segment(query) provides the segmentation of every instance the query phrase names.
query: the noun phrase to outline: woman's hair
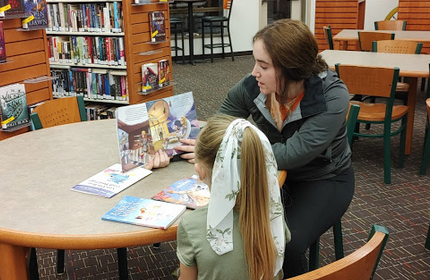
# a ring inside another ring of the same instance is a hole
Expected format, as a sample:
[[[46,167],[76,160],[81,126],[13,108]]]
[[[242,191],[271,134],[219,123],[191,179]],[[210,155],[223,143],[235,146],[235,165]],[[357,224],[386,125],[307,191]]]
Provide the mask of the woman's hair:
[[[252,128],[249,127],[244,130],[241,146],[241,167],[240,171],[241,187],[237,197],[235,209],[239,210],[239,226],[243,241],[245,254],[249,269],[249,279],[254,280],[260,280],[273,279],[273,275],[277,256],[275,245],[271,234],[269,212],[269,195],[265,155],[261,141],[258,135]],[[223,138],[225,132],[230,124],[235,118],[227,115],[218,114],[210,118],[199,134],[197,140],[195,150],[196,160],[205,170],[210,182],[212,175],[212,171],[217,153]]]
[[[302,22],[298,20],[287,19],[283,19],[274,22],[257,32],[252,41],[262,40],[264,46],[266,51],[272,59],[274,66],[277,71],[277,76],[281,92],[277,93],[284,98],[289,84],[294,81],[300,81],[308,78],[313,74],[317,74],[324,71],[328,68],[326,63],[318,52],[318,45],[314,36],[308,27]]]

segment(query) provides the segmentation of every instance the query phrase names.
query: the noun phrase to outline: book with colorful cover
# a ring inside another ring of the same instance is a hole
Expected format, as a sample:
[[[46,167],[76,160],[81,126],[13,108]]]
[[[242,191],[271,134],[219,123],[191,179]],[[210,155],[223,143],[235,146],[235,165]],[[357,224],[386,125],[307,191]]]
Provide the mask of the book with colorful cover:
[[[30,120],[26,98],[25,85],[17,83],[1,87],[0,88],[1,121],[2,129],[6,130],[16,128],[22,126],[26,126],[30,125]]]
[[[43,29],[48,28],[48,20],[47,7],[46,0],[24,0],[24,5],[26,14],[28,14],[28,18],[23,20],[23,28],[34,29]],[[25,21],[26,25],[24,23]]]
[[[158,64],[156,63],[146,63],[141,66],[142,80],[142,92],[148,92],[158,88],[158,79]]]
[[[156,200],[185,205],[186,207],[191,209],[195,209],[199,207],[204,206],[209,203],[210,197],[210,191],[208,186],[197,178],[197,176],[193,176],[191,177],[182,179],[174,183],[162,191],[153,196],[152,199]]]
[[[149,12],[150,33],[151,41],[153,43],[157,43],[166,41],[166,31],[165,16],[164,12],[160,11]]]
[[[117,203],[112,209],[102,216],[102,220],[126,223],[153,228],[166,229],[187,209],[184,205],[173,204],[149,199],[129,196],[126,196]]]
[[[181,144],[179,139],[184,138],[195,139],[200,130],[193,98],[192,92],[185,93],[143,103],[119,107],[116,111],[117,128],[117,132],[119,144],[120,160],[123,171],[127,171],[139,165],[146,165],[153,157],[158,150],[163,149],[170,157],[181,153],[173,148]]]
[[[0,63],[6,61],[6,56],[5,41],[3,25],[3,23],[4,22],[0,21]]]
[[[20,17],[25,15],[25,10],[23,0],[0,0],[0,9],[4,10],[4,13],[6,17]]]
[[[160,88],[169,85],[170,81],[170,63],[168,59],[163,59],[158,62],[158,87]]]
[[[73,187],[72,186],[72,190],[84,193],[96,195],[109,198],[112,197],[135,183],[145,177],[152,173],[152,171],[139,167],[133,169],[125,173],[122,172],[121,164],[115,164],[78,184]]]

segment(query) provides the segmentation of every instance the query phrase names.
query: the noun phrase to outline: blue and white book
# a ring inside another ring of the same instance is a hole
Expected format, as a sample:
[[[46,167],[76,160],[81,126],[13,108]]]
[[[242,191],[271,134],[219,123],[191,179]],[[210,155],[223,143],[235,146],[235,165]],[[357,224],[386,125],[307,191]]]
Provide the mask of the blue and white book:
[[[152,171],[139,167],[133,169],[127,172],[122,172],[121,164],[115,164],[78,184],[73,187],[72,186],[72,190],[84,193],[96,195],[109,198],[112,197],[135,183],[145,177],[152,173]]]
[[[167,229],[187,208],[183,205],[173,204],[150,199],[126,196],[117,203],[112,209],[102,216],[102,220],[126,223],[136,225],[154,228]]]

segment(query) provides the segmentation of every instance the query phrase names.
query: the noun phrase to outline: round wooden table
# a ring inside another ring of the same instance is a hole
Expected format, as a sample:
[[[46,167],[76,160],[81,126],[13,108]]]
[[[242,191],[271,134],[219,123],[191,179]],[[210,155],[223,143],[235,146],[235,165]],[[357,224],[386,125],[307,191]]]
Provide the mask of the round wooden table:
[[[193,165],[183,161],[171,163],[168,167],[156,170],[150,175],[110,199],[102,197],[71,191],[73,186],[112,165],[119,162],[119,152],[115,120],[82,122],[33,131],[0,141],[1,162],[0,167],[0,276],[1,280],[18,279],[27,279],[26,256],[29,247],[60,249],[90,249],[117,248],[151,244],[157,242],[176,240],[177,222],[166,230],[155,229],[101,220],[102,216],[113,207],[126,195],[149,198],[174,182],[195,173]]]

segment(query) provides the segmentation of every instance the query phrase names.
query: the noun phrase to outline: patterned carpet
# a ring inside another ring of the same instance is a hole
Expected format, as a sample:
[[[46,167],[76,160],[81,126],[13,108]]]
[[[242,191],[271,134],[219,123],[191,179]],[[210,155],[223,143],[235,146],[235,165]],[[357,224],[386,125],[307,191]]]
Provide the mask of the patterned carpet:
[[[387,227],[391,234],[374,279],[430,279],[430,251],[424,248],[425,239],[430,220],[430,170],[427,176],[419,176],[418,171],[420,166],[426,116],[424,100],[425,95],[422,91],[418,96],[415,120],[412,154],[406,157],[404,169],[397,169],[397,154],[399,143],[397,136],[392,142],[393,157],[392,162],[392,185],[383,184],[383,166],[382,139],[360,139],[353,144],[353,163],[356,173],[356,190],[354,198],[347,212],[342,219],[345,255],[349,254],[360,247],[366,242],[371,225],[376,223]],[[227,92],[239,79],[252,70],[253,64],[253,56],[239,56],[232,62],[230,58],[216,60],[212,63],[199,63],[195,66],[173,64],[174,94],[193,91],[199,118],[205,120],[217,110]],[[66,251],[65,274],[56,275],[55,270],[56,259],[54,250],[38,249],[38,256],[40,279],[118,279],[118,274],[115,250]],[[150,246],[128,248],[129,279],[177,279],[171,274],[178,265],[175,253],[176,242],[164,242],[159,249],[154,249]],[[321,249],[320,266],[334,261],[333,236],[330,230],[321,237]]]

